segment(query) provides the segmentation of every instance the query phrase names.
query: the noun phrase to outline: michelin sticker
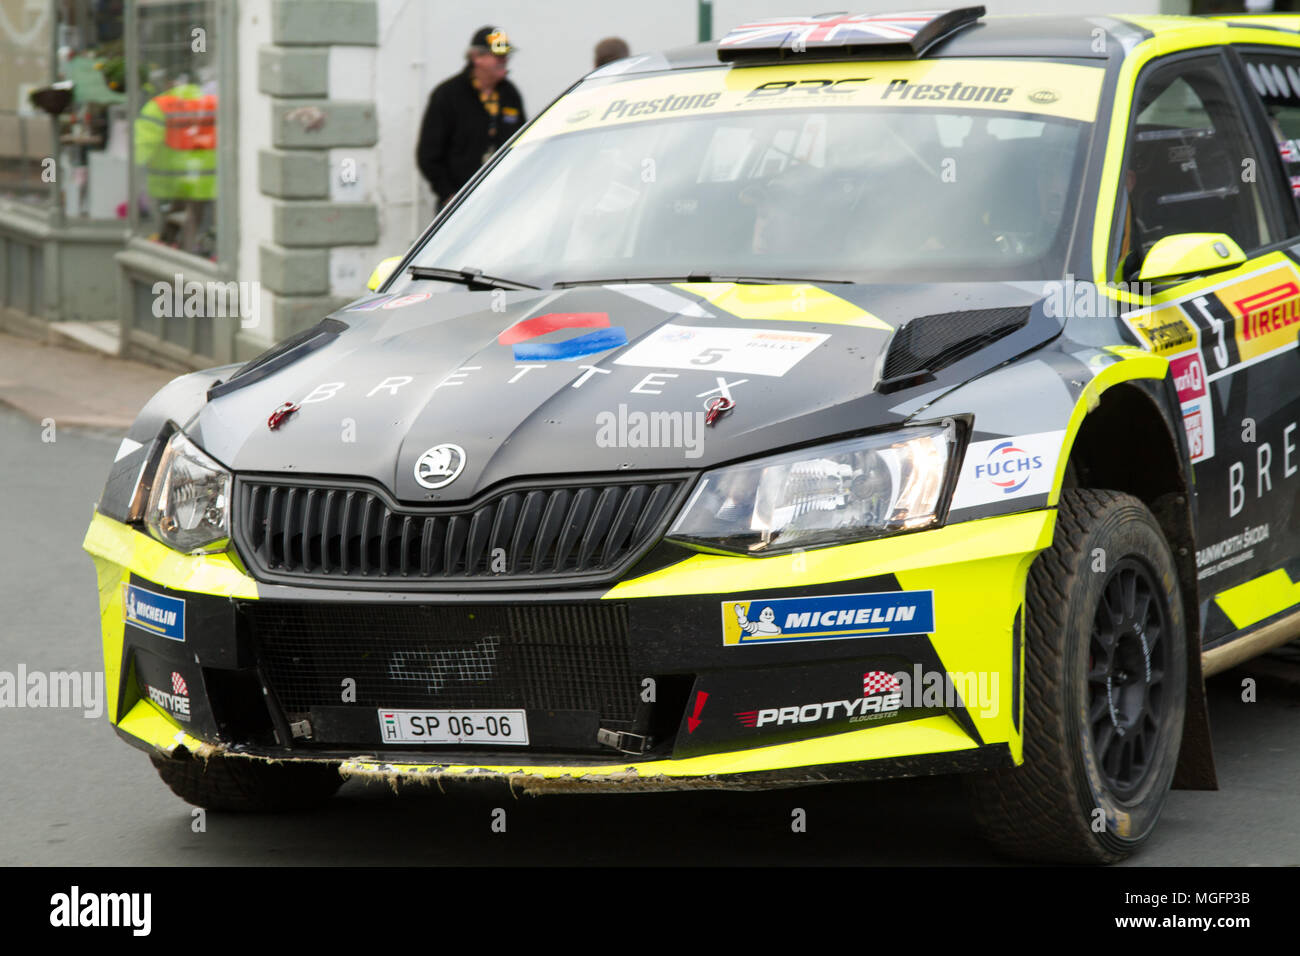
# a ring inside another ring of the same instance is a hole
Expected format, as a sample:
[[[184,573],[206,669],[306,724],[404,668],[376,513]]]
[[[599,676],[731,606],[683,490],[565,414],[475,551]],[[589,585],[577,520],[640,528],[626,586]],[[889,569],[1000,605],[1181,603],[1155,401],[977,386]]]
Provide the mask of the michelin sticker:
[[[162,637],[183,642],[185,638],[185,600],[164,596],[134,585],[126,585],[124,599],[124,619],[126,623],[136,626]]]
[[[951,507],[953,511],[1011,499],[1050,493],[1064,436],[1064,430],[1058,430],[977,442],[968,445]]]
[[[643,367],[707,370],[773,376],[782,376],[831,336],[824,334],[773,329],[767,330],[674,325],[670,323],[663,326],[634,345],[615,360],[615,364]]]
[[[920,634],[935,631],[933,591],[910,591],[722,602],[723,644],[730,646]]]

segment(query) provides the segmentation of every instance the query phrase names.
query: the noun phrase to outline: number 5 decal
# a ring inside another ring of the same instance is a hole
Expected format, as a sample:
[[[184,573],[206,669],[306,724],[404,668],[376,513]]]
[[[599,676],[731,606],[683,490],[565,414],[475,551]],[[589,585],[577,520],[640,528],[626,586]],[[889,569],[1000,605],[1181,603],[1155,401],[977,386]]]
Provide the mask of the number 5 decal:
[[[703,350],[690,360],[691,364],[698,365],[708,365],[713,364],[721,360],[730,349],[728,348],[711,347]]]
[[[1224,338],[1225,328],[1224,322],[1213,315],[1208,308],[1208,299],[1203,296],[1193,298],[1192,303],[1198,310],[1202,317],[1206,319],[1217,338],[1217,342],[1213,349],[1213,354],[1220,370],[1225,369],[1230,358]]]

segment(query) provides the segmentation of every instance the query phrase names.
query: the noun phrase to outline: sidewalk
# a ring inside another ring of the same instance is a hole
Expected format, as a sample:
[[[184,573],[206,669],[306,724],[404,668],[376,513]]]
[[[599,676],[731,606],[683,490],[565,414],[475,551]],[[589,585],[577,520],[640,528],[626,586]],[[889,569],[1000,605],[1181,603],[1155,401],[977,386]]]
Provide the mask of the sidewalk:
[[[124,433],[151,395],[173,378],[175,373],[144,364],[46,344],[0,332],[0,405],[12,407],[38,421],[51,418],[57,425],[107,429]]]

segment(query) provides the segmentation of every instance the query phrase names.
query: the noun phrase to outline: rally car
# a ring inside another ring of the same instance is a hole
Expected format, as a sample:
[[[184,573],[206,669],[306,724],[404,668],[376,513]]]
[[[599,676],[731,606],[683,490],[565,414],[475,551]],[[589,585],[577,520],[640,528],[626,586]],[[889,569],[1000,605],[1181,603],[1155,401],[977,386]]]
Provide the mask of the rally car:
[[[97,564],[111,722],[188,802],[219,809],[301,807],[332,794],[343,776],[506,781],[523,792],[761,787],[961,771],[983,830],[1002,851],[1043,860],[1117,861],[1149,837],[1171,786],[1215,787],[1203,677],[1294,638],[1300,625],[1297,332],[1300,328],[1300,148],[1300,17],[1224,20],[1160,17],[993,18],[970,8],[929,13],[792,18],[744,24],[716,43],[617,61],[580,80],[486,164],[402,259],[376,271],[371,292],[246,364],[183,375],[156,394],[123,441],[84,543]]]

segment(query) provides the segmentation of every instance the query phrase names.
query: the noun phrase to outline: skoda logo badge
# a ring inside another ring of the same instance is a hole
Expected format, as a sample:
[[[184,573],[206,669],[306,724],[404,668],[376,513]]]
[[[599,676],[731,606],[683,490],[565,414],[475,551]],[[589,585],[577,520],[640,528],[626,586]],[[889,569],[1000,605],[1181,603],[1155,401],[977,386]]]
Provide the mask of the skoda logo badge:
[[[444,443],[432,447],[419,456],[414,466],[414,477],[418,484],[427,489],[437,489],[447,486],[459,476],[465,464],[466,454],[463,448],[454,444]]]

